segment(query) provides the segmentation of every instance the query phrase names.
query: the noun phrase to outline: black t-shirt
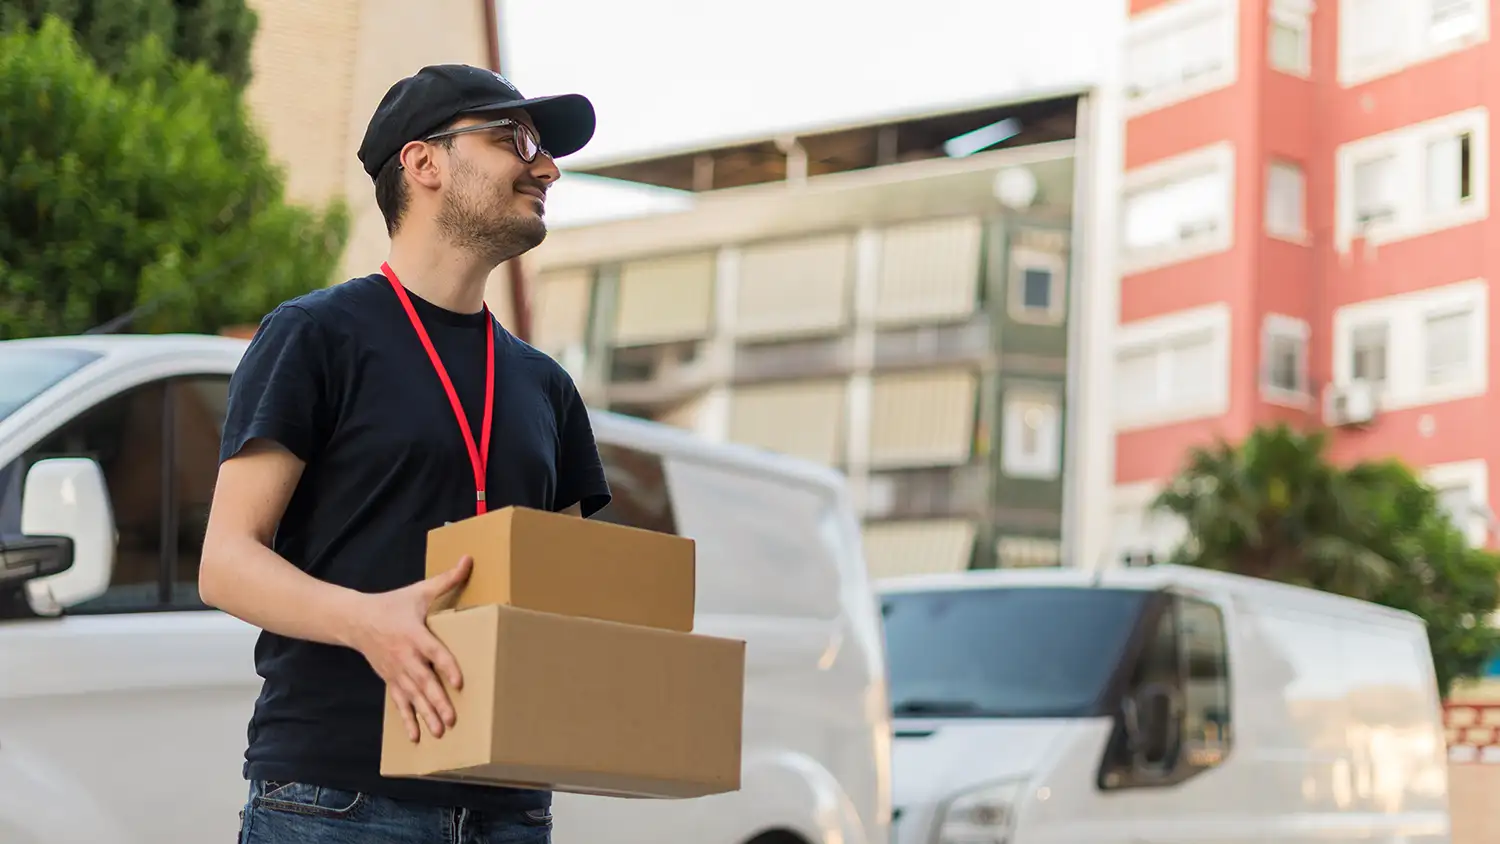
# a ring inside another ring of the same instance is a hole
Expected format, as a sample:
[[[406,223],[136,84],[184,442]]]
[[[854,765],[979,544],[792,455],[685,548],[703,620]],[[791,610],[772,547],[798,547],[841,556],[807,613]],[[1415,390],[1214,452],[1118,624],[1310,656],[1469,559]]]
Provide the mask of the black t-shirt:
[[[476,515],[473,465],[447,395],[395,292],[383,275],[372,275],[314,291],[281,305],[262,321],[231,381],[220,459],[227,460],[255,437],[278,441],[307,464],[274,536],[275,551],[314,577],[364,592],[389,591],[424,579],[426,534],[431,528]],[[381,777],[379,771],[385,685],[361,654],[353,650],[261,632],[253,657],[264,684],[249,725],[244,772],[246,778],[298,782],[472,809],[541,808],[550,804],[550,793]],[[558,511],[580,502],[585,517],[607,505],[610,496],[588,415],[573,381],[556,361],[519,340],[485,314],[457,314],[408,294],[459,395],[477,444],[482,433],[486,327],[495,333],[495,391],[486,496],[491,511],[511,505]]]

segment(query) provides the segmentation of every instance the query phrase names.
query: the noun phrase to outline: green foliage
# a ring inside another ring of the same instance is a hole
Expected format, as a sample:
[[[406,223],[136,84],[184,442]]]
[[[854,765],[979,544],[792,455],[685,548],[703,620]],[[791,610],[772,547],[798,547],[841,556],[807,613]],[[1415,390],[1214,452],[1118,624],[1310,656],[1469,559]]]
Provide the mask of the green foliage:
[[[88,58],[63,22],[50,18],[38,29],[0,32],[0,338],[79,332],[146,305],[131,331],[215,331],[229,324],[253,323],[278,302],[331,281],[347,237],[348,217],[340,203],[321,213],[284,201],[281,171],[273,165],[240,99],[226,80],[202,65],[175,62],[158,40],[150,39],[130,50],[115,77],[104,73]]]
[[[211,70],[227,79],[236,90],[242,90],[251,79],[251,49],[258,27],[258,18],[244,0],[0,0],[0,32],[22,27],[35,29],[50,15],[70,25],[82,47],[108,75],[120,74],[130,63],[133,48],[153,37],[185,63],[204,62]]]
[[[1500,555],[1468,546],[1464,536],[1441,506],[1434,491],[1397,460],[1365,461],[1344,469],[1329,462],[1323,433],[1301,434],[1284,425],[1257,429],[1239,446],[1224,442],[1191,451],[1186,467],[1156,499],[1154,507],[1185,520],[1191,538],[1174,552],[1173,562],[1227,571],[1321,589],[1412,612],[1426,622],[1440,688],[1445,696],[1456,679],[1475,676],[1500,648],[1500,633],[1486,622],[1500,601]]]

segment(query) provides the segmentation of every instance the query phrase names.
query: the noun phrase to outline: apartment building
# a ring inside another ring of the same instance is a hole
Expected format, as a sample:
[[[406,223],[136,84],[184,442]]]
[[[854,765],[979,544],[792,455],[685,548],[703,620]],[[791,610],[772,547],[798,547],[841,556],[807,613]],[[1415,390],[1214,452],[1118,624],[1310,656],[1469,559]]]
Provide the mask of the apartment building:
[[[1500,57],[1490,44],[1491,3],[1468,0],[1132,0],[1127,33],[1124,172],[1122,177],[1119,323],[1115,348],[1116,416],[1114,539],[1116,552],[1164,551],[1181,535],[1178,525],[1145,515],[1148,500],[1179,466],[1186,448],[1221,434],[1238,439],[1257,424],[1279,420],[1332,425],[1335,457],[1345,460],[1396,454],[1422,468],[1477,544],[1494,542],[1491,467],[1500,455],[1500,443],[1482,421],[1500,407],[1490,385],[1492,304],[1487,269],[1500,241],[1489,219],[1490,108],[1500,101],[1485,85]]]
[[[535,254],[533,343],[569,366],[590,404],[689,428],[707,436],[807,458],[846,472],[865,516],[868,560],[875,575],[1010,565],[1055,565],[1059,562],[1067,371],[1069,282],[1072,262],[1073,139],[1077,97],[761,139],[590,167],[588,173],[690,192],[692,205],[683,211],[555,230]],[[954,139],[983,151],[952,156]]]

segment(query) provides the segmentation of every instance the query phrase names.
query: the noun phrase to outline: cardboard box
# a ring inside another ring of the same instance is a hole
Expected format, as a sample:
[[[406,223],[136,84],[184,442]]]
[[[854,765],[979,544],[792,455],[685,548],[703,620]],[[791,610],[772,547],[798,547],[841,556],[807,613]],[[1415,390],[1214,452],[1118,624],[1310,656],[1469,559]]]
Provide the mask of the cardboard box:
[[[494,604],[687,632],[693,629],[695,601],[695,544],[693,539],[527,508],[508,507],[431,530],[427,537],[426,574],[430,577],[453,568],[466,553],[475,561],[466,587],[438,607],[462,609]]]
[[[456,725],[435,739],[423,724],[420,741],[412,743],[388,694],[386,699],[381,775],[549,789],[557,791],[630,797],[688,798],[738,790],[740,784],[745,642],[494,605],[436,613],[428,618],[429,627],[454,655],[465,677],[462,691],[448,690],[456,712]]]

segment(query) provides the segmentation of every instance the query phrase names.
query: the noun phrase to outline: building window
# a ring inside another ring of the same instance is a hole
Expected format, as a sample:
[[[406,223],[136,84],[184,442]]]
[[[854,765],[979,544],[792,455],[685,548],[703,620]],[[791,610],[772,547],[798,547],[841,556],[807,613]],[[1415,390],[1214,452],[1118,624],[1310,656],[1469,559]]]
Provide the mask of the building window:
[[[1339,15],[1339,82],[1346,87],[1358,85],[1481,43],[1488,39],[1489,4],[1480,0],[1341,0]]]
[[[1056,324],[1062,322],[1065,312],[1065,280],[1066,262],[1062,256],[1028,249],[1012,249],[1008,304],[1010,316],[1017,321],[1031,323]]]
[[[1229,315],[1227,304],[1218,303],[1148,320],[1125,324],[1120,327],[1115,370],[1117,427],[1123,429],[1160,425],[1221,414],[1228,409]]]
[[[1233,208],[1233,147],[1223,142],[1133,170],[1125,176],[1123,239],[1125,272],[1138,272],[1223,251],[1232,246]]]
[[[1237,74],[1237,34],[1233,4],[1223,0],[1174,0],[1130,19],[1126,46],[1127,108],[1133,116],[1190,99],[1233,84]]]
[[[1334,314],[1334,384],[1345,384],[1358,380],[1379,384],[1380,408],[1392,410],[1482,395],[1487,388],[1487,361],[1483,350],[1488,348],[1486,281],[1474,280],[1347,305]],[[1392,354],[1398,349],[1412,352]]]
[[[1481,6],[1486,5],[1479,0],[1430,0],[1430,6],[1427,17],[1427,36],[1430,44],[1439,45],[1463,40],[1478,33],[1482,25]]]
[[[1350,360],[1351,376],[1353,380],[1378,385],[1385,384],[1388,365],[1388,327],[1384,321],[1356,326],[1352,328],[1350,347]]]
[[[1268,167],[1266,213],[1265,222],[1267,233],[1274,237],[1299,241],[1305,234],[1305,177],[1300,165],[1288,162],[1274,162]]]
[[[1280,314],[1267,314],[1264,324],[1262,354],[1262,390],[1267,399],[1302,402],[1308,394],[1307,373],[1307,351],[1309,332],[1307,322]]]
[[[1271,68],[1281,72],[1303,77],[1311,73],[1311,19],[1312,5],[1310,0],[1273,0],[1270,6],[1268,45],[1268,57]]]
[[[1008,390],[1004,402],[1002,440],[1002,468],[1005,474],[1014,478],[1055,479],[1060,475],[1061,416],[1056,395],[1014,389]]]
[[[1373,244],[1390,243],[1480,221],[1488,217],[1488,112],[1481,106],[1344,144],[1337,151],[1335,246],[1346,252],[1353,240],[1361,237]]]
[[[1471,337],[1475,320],[1473,311],[1468,309],[1453,311],[1442,311],[1428,314],[1424,322],[1425,382],[1428,387],[1440,387],[1462,382],[1468,377],[1473,354]]]
[[[1472,171],[1473,133],[1468,130],[1455,133],[1448,133],[1428,143],[1426,181],[1428,210],[1435,212],[1450,212],[1473,199]]]
[[[1381,155],[1356,162],[1353,167],[1354,212],[1355,222],[1361,226],[1366,226],[1393,218],[1395,214],[1395,197],[1392,189],[1395,161],[1394,155]]]
[[[1492,514],[1488,505],[1488,483],[1487,462],[1481,458],[1427,466],[1422,473],[1423,479],[1435,492],[1440,506],[1448,515],[1453,524],[1465,537],[1471,546],[1484,546],[1491,531]]]

